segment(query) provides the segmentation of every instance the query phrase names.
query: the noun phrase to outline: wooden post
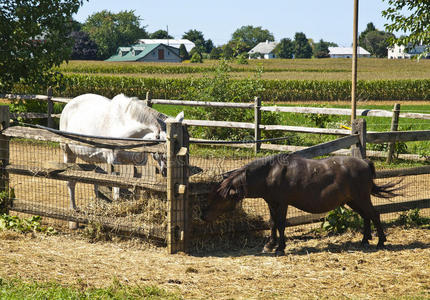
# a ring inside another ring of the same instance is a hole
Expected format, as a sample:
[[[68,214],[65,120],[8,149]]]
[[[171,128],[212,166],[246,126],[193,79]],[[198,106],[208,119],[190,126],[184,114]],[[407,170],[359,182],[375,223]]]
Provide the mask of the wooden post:
[[[255,141],[257,141],[261,139],[261,130],[259,126],[261,122],[261,98],[259,97],[255,97],[254,100],[254,137]],[[254,151],[256,155],[259,151],[261,147],[261,143],[257,142],[254,145]]]
[[[167,134],[167,190],[168,212],[167,244],[168,252],[172,254],[181,251],[186,251],[189,240],[189,227],[190,221],[189,204],[187,200],[188,184],[188,175],[189,147],[186,129],[182,123],[170,118],[166,120]]]
[[[351,133],[354,134],[358,134],[360,142],[358,144],[354,145],[351,146],[351,155],[354,157],[362,158],[362,159],[366,158],[366,121],[363,119],[355,119],[352,123],[352,128]]]
[[[152,108],[152,101],[151,103],[152,96],[150,91],[147,91],[146,96],[146,100],[147,106]]]
[[[396,103],[393,108],[393,115],[391,125],[391,131],[397,131],[398,129],[399,118],[400,110],[400,104]],[[393,156],[395,147],[395,143],[391,142],[390,142],[388,146],[388,152],[386,162],[391,164]]]
[[[47,102],[48,100],[47,109],[47,116],[48,114],[47,121],[47,127],[52,128],[54,127],[53,122],[52,115],[53,111],[53,107],[52,94],[53,94],[52,87],[49,87],[47,90],[47,95],[48,97]]]
[[[0,164],[1,162],[0,171],[0,193],[4,194],[0,199],[0,213],[8,213],[9,208],[11,199],[9,199],[9,177],[6,167],[9,163],[9,156],[10,158],[9,149],[9,137],[6,136],[0,133]],[[3,130],[9,127],[10,120],[9,107],[7,106],[0,106],[0,130]]]

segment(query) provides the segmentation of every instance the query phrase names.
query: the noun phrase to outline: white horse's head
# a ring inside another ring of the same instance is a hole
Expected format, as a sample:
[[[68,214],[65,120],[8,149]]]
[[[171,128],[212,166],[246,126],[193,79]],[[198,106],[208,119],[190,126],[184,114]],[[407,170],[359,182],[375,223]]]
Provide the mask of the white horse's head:
[[[161,174],[162,174],[163,178],[167,176],[167,158],[166,153],[152,153],[151,155],[158,165],[157,172]],[[143,139],[156,140],[166,141],[167,139],[167,133],[166,131],[163,131],[159,132],[153,132],[146,134],[143,138]],[[175,121],[180,122],[184,121],[184,112],[182,111],[175,117]]]

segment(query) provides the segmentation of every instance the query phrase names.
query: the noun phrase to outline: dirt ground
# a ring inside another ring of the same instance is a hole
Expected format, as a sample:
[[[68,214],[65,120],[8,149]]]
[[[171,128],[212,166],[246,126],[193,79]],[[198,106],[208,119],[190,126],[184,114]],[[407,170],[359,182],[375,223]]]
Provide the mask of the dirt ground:
[[[380,250],[375,249],[376,237],[368,248],[360,246],[361,234],[349,233],[338,236],[319,237],[307,232],[290,233],[285,257],[276,257],[271,254],[260,255],[261,244],[225,252],[208,252],[203,255],[183,254],[168,255],[165,248],[159,248],[137,241],[126,241],[90,243],[78,234],[62,234],[55,236],[17,234],[12,232],[0,232],[0,277],[14,278],[18,277],[24,280],[55,281],[67,285],[76,285],[82,287],[98,287],[109,286],[115,280],[132,285],[154,285],[179,294],[188,299],[331,299],[335,298],[358,299],[377,299],[417,297],[419,299],[430,299],[430,233],[428,229],[405,229],[398,227],[387,228],[388,240],[386,249]]]

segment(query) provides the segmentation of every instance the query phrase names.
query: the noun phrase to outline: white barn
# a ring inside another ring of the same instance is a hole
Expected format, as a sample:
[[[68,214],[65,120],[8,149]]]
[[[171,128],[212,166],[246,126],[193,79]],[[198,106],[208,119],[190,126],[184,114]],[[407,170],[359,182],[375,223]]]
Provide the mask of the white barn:
[[[329,51],[330,58],[352,58],[353,48],[351,47],[328,47]],[[370,57],[370,53],[361,47],[357,47],[357,57]]]
[[[140,44],[162,44],[179,49],[180,45],[183,43],[188,53],[189,52],[195,47],[195,44],[187,39],[139,39],[138,42]]]

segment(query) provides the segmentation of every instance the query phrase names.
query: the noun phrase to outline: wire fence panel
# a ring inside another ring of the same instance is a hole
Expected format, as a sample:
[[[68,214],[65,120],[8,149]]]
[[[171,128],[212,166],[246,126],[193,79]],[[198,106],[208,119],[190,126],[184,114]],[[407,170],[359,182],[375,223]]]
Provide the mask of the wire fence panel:
[[[11,138],[9,149],[10,156],[8,166],[3,166],[9,174],[9,184],[11,199],[10,210],[39,215],[77,223],[92,224],[119,233],[133,234],[141,236],[154,237],[162,240],[166,239],[166,215],[167,211],[166,194],[166,178],[157,171],[159,164],[154,158],[152,153],[146,152],[132,153],[134,158],[139,158],[139,164],[131,160],[129,164],[111,165],[104,163],[89,163],[79,158],[75,163],[63,163],[64,157],[64,152],[58,143]],[[74,189],[75,209],[71,204],[71,193],[69,186],[76,184]]]

